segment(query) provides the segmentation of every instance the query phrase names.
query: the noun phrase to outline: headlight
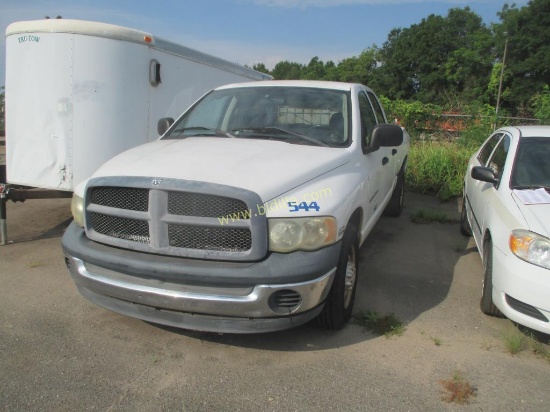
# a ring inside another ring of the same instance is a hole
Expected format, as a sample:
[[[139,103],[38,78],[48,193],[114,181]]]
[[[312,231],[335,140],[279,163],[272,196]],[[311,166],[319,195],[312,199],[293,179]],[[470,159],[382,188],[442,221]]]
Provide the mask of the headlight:
[[[269,232],[269,250],[276,252],[289,252],[297,250],[314,250],[331,244],[335,242],[337,237],[337,230],[336,219],[332,217],[317,217],[315,218],[273,218],[268,220]]]
[[[535,265],[550,269],[550,239],[547,238],[526,230],[513,230],[510,236],[509,245],[511,250],[515,255],[524,260]]]
[[[84,199],[75,194],[73,194],[71,204],[71,212],[74,220],[79,226],[84,227]]]

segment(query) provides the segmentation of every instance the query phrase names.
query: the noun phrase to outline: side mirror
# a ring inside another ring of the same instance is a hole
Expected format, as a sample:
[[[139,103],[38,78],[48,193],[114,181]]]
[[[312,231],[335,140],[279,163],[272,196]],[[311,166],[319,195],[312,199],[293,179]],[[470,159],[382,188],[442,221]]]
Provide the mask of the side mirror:
[[[381,147],[391,147],[400,146],[403,142],[403,131],[401,127],[397,125],[391,124],[379,124],[373,129],[372,133],[371,142],[370,146],[364,147],[362,152],[365,154],[373,152],[377,150]]]
[[[491,168],[479,166],[472,167],[471,176],[473,179],[497,185],[499,182]]]
[[[174,119],[170,117],[165,117],[167,118],[161,118],[158,122],[157,127],[157,131],[160,137],[161,136],[170,128],[170,126],[174,123]]]

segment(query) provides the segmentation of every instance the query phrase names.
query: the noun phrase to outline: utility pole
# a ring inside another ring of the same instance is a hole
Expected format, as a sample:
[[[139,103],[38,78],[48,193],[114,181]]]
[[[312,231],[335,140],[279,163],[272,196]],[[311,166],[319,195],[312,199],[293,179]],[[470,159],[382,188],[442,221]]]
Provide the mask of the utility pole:
[[[495,112],[495,117],[494,130],[496,130],[497,126],[498,118],[498,114],[502,89],[504,71],[507,52],[508,37],[508,33],[504,31],[505,39],[505,43],[504,52],[501,70],[497,98],[497,102]]]

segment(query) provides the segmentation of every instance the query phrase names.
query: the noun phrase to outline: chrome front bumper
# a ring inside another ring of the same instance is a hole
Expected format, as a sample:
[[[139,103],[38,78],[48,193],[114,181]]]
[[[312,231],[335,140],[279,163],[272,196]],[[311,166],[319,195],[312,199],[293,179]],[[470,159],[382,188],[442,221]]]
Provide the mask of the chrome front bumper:
[[[185,285],[152,279],[139,278],[87,263],[79,259],[66,254],[66,263],[80,293],[90,301],[113,311],[156,323],[177,327],[205,331],[247,333],[271,331],[285,329],[302,324],[314,318],[321,310],[330,289],[336,268],[318,278],[311,281],[287,284],[261,284],[250,287],[228,286],[221,287]],[[291,303],[285,302],[285,298],[290,295]]]

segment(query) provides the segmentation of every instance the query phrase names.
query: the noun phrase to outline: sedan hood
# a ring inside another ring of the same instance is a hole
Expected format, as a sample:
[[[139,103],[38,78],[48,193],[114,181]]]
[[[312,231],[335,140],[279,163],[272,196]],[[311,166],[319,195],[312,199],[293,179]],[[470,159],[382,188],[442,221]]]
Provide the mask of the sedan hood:
[[[214,183],[247,189],[257,193],[265,202],[273,199],[296,187],[336,168],[350,161],[352,155],[348,149],[332,148],[293,144],[277,141],[250,139],[207,137],[191,137],[179,140],[160,140],[133,148],[106,162],[92,177],[122,176],[145,176],[153,178],[167,178]]]
[[[550,203],[524,204],[517,196],[513,196],[514,200],[525,219],[529,229],[531,231],[550,238]]]

